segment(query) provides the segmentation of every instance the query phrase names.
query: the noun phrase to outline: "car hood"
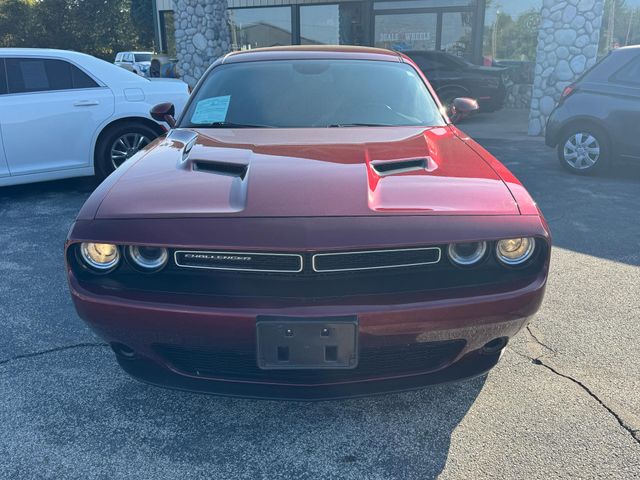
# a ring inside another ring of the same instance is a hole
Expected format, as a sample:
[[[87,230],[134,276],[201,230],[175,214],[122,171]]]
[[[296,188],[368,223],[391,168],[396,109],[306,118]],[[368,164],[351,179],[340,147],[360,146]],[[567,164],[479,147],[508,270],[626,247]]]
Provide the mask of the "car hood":
[[[510,191],[493,168],[448,127],[421,128],[413,127],[355,128],[291,129],[177,129],[129,161],[115,176],[96,213],[96,218],[158,218],[234,216],[259,217],[359,216],[384,215],[513,215],[520,212]]]

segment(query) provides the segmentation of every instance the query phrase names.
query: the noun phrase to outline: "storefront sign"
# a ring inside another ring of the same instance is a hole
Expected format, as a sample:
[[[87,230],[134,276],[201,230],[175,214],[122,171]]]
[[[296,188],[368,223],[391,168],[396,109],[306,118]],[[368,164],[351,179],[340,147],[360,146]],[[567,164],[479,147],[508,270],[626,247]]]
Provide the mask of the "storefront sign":
[[[422,41],[432,41],[434,35],[430,32],[398,32],[390,33],[380,32],[379,37],[379,42],[392,42],[405,41],[409,42]]]

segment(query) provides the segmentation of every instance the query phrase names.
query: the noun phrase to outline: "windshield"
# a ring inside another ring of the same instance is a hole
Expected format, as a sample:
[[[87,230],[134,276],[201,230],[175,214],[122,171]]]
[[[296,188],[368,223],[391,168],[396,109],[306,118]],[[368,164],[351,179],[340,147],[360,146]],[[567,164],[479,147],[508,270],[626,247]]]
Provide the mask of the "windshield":
[[[264,127],[297,128],[366,126],[443,126],[445,122],[424,82],[410,65],[395,62],[356,60],[284,60],[250,62],[224,65],[214,68],[196,93],[181,122],[181,127]]]
[[[135,61],[138,62],[150,62],[152,58],[152,54],[135,54]]]

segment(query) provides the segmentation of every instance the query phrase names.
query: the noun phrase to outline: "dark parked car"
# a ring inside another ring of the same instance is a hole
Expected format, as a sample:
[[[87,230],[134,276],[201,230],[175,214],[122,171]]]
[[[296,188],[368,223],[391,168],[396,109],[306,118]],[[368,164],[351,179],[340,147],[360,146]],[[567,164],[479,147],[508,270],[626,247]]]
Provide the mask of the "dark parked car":
[[[549,117],[546,130],[546,142],[548,146],[557,148],[559,160],[563,167],[574,173],[585,174],[604,169],[615,159],[631,159],[640,160],[640,46],[621,48],[613,51],[579,79],[565,89],[558,104]]]
[[[477,66],[461,58],[444,52],[430,51],[407,51],[403,53],[410,57],[421,69],[431,84],[435,89],[442,103],[449,109],[455,97],[470,97],[478,100],[482,112],[490,112],[502,109],[506,95],[504,78],[508,68]]]
[[[157,105],[153,115],[176,128],[123,165],[96,190],[81,211],[69,235],[66,252],[70,291],[79,314],[111,345],[121,366],[133,376],[153,384],[233,395],[309,399],[348,396],[412,388],[479,375],[496,365],[507,343],[536,313],[544,297],[551,247],[548,227],[536,204],[515,177],[488,152],[449,122],[424,76],[408,58],[391,51],[370,48],[306,46],[252,50],[230,54],[217,60],[199,83],[176,127],[170,105]]]

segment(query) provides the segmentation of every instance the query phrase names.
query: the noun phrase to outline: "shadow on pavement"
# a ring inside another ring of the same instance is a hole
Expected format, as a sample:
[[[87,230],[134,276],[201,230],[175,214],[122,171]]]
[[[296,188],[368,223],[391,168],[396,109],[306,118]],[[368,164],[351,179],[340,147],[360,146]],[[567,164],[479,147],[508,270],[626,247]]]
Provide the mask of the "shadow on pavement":
[[[58,456],[72,454],[74,464],[69,472],[73,478],[100,478],[122,467],[141,478],[203,478],[198,472],[206,472],[206,478],[370,478],[374,479],[437,478],[447,462],[452,434],[482,390],[486,377],[409,392],[359,399],[306,403],[234,399],[167,390],[138,383],[119,372],[112,355],[102,348],[63,353],[50,359],[53,363],[41,371],[35,359],[23,363],[14,370],[26,369],[4,392],[13,392],[6,408],[16,414],[6,419],[5,438],[0,441],[0,450],[22,449],[28,462],[30,453],[47,456],[49,469],[65,469],[65,461],[59,461]],[[22,455],[14,458],[14,466],[19,469]],[[47,471],[54,478],[63,471]]]
[[[5,201],[30,200],[41,195],[48,196],[54,196],[58,194],[70,195],[71,194],[85,194],[90,195],[93,190],[100,184],[94,177],[81,177],[68,179],[4,187],[0,187],[0,207]]]

